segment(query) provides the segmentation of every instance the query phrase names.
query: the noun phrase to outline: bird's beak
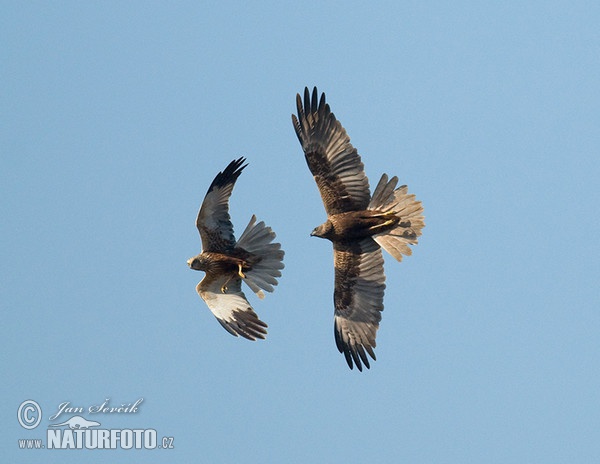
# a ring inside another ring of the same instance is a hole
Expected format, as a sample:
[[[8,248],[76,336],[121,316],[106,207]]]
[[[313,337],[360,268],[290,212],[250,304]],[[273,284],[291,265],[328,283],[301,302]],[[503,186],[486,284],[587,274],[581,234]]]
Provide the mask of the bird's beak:
[[[191,265],[193,258],[191,258],[187,260],[187,264],[190,268],[191,266]]]

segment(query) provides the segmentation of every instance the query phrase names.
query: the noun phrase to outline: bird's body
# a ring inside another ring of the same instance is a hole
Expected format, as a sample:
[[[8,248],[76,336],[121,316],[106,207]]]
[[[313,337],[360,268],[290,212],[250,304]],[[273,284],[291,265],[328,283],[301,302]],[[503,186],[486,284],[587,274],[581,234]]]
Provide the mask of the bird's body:
[[[267,325],[259,319],[240,288],[243,280],[260,298],[264,298],[264,290],[272,293],[283,268],[283,251],[278,243],[272,243],[275,233],[262,222],[256,223],[256,217],[252,216],[251,220],[238,241],[236,241],[228,211],[228,201],[236,181],[244,167],[244,157],[230,163],[225,170],[217,175],[209,188],[197,217],[196,224],[201,236],[203,248],[202,252],[188,261],[188,266],[192,269],[206,272],[205,276],[195,289],[223,327],[234,336],[240,336],[252,340],[265,338]]]
[[[206,272],[208,274],[219,274],[223,273],[227,274],[234,275],[252,270],[252,266],[261,261],[260,257],[245,250],[240,248],[235,248],[231,253],[227,254],[215,252],[204,252],[189,260],[189,265],[192,269]]]
[[[375,340],[383,308],[385,281],[381,246],[400,262],[403,255],[411,255],[409,244],[414,245],[424,226],[423,207],[412,194],[408,194],[406,185],[396,188],[398,177],[389,178],[383,174],[371,197],[368,181],[361,158],[350,142],[350,138],[325,101],[325,93],[319,99],[316,86],[311,94],[305,87],[304,100],[297,94],[297,115],[292,115],[294,129],[303,149],[308,166],[319,188],[328,218],[326,222],[314,229],[311,235],[328,239],[333,243],[335,280],[334,297],[334,334],[338,350],[343,353],[350,368],[355,364],[360,371],[363,365],[370,367],[367,354],[375,360]]]
[[[394,213],[368,210],[363,210],[359,211],[352,211],[331,215],[326,222],[314,229],[311,235],[327,239],[333,242],[358,239],[384,233],[393,229],[400,220]]]

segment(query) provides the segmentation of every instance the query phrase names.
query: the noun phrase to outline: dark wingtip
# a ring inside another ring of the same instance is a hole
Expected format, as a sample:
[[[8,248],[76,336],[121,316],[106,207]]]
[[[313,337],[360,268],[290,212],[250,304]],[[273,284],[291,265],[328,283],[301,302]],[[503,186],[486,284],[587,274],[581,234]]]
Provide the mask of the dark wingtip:
[[[311,106],[311,111],[312,113],[316,113],[318,109],[317,103],[318,99],[318,91],[316,85],[313,89],[312,95]]]
[[[222,186],[226,185],[230,183],[235,183],[237,179],[240,175],[243,170],[248,166],[248,163],[244,164],[246,162],[246,158],[243,156],[239,158],[230,162],[225,169],[217,174],[209,187],[208,192],[210,192],[213,188]]]
[[[241,322],[234,321],[233,323],[224,321],[218,318],[215,318],[227,332],[236,337],[240,336],[251,341],[255,341],[258,339],[265,340],[266,338],[268,325],[259,319],[254,312],[248,321],[239,321]]]
[[[310,112],[311,103],[310,102],[310,92],[308,88],[309,87],[305,87],[304,92],[304,111],[306,112]]]
[[[320,98],[319,105],[319,111],[321,111],[324,107],[327,111],[329,108],[327,104],[326,105],[326,100],[325,93],[322,93]]]
[[[242,170],[247,166],[248,166],[248,162],[247,164],[245,156],[241,156],[236,160],[231,161],[225,170],[231,169],[235,172],[233,173],[237,172],[241,173]]]
[[[373,360],[376,360],[375,354],[373,350],[374,344],[373,346],[365,345],[350,345],[343,341],[342,336],[341,336],[334,324],[334,335],[336,346],[339,352],[343,354],[350,369],[353,370],[354,364],[361,373],[363,370],[363,366],[370,370],[370,365],[367,353],[371,356]]]
[[[321,110],[327,106],[325,94],[326,93],[322,92],[320,98],[319,98],[317,85],[312,88],[312,96],[310,90],[308,86],[304,87],[303,98],[300,93],[296,93],[296,104],[298,112],[298,116],[300,117],[302,112],[311,113],[315,113]]]

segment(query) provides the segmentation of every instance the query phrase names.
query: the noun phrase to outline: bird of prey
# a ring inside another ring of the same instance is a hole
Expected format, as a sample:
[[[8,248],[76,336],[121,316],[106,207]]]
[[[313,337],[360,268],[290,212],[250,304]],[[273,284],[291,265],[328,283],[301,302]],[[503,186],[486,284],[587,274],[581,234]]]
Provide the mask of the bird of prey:
[[[363,364],[370,369],[368,355],[375,361],[376,334],[381,318],[385,286],[384,263],[380,246],[400,262],[403,255],[411,255],[411,250],[408,245],[415,245],[425,224],[421,202],[415,200],[415,196],[408,193],[406,184],[397,188],[398,178],[383,174],[371,197],[368,181],[360,155],[350,142],[350,138],[326,102],[324,93],[319,97],[315,86],[311,97],[308,87],[304,92],[304,102],[298,93],[296,99],[298,116],[292,115],[293,126],[304,152],[306,161],[319,189],[328,218],[325,223],[315,228],[311,235],[331,240],[333,245],[335,278],[334,289],[334,331],[336,346],[344,356],[351,370],[354,363],[361,372]]]
[[[242,280],[262,299],[265,291],[272,292],[284,266],[283,261],[284,253],[279,243],[272,243],[275,233],[261,221],[257,223],[254,214],[237,242],[228,210],[228,201],[237,179],[245,167],[245,158],[242,157],[231,162],[223,171],[219,172],[211,184],[205,197],[197,217],[196,224],[200,234],[202,245],[202,253],[186,261],[191,269],[203,271],[207,274],[197,286],[196,290],[219,322],[230,334],[252,340],[265,339],[267,324],[260,320],[241,289]]]

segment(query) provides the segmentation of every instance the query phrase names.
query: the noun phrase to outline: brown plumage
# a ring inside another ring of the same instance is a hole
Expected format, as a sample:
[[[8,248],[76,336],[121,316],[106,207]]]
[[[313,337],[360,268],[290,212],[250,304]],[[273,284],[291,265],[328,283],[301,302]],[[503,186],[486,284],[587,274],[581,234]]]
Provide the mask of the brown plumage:
[[[284,254],[279,243],[271,243],[275,237],[275,233],[261,221],[257,223],[254,214],[238,241],[235,240],[233,228],[228,211],[228,201],[238,177],[246,166],[244,157],[233,161],[215,177],[208,190],[197,217],[196,224],[202,240],[202,253],[188,260],[189,268],[206,272],[204,279],[197,285],[196,290],[220,323],[229,333],[252,340],[265,338],[267,325],[259,319],[241,289],[242,279],[260,298],[264,298],[264,290],[272,292],[284,266],[282,261]]]
[[[423,207],[413,194],[408,194],[406,185],[396,188],[398,177],[389,179],[384,173],[371,196],[361,157],[350,143],[350,139],[326,102],[324,92],[319,99],[316,86],[311,94],[305,87],[304,100],[297,94],[297,116],[292,115],[294,128],[304,152],[308,166],[316,181],[328,216],[327,221],[313,230],[312,235],[330,240],[333,244],[335,277],[334,300],[334,330],[336,345],[352,370],[354,363],[362,372],[362,365],[370,367],[367,354],[375,361],[376,334],[383,309],[385,279],[381,246],[400,262],[402,255],[411,255],[410,245],[415,245],[424,225]]]

